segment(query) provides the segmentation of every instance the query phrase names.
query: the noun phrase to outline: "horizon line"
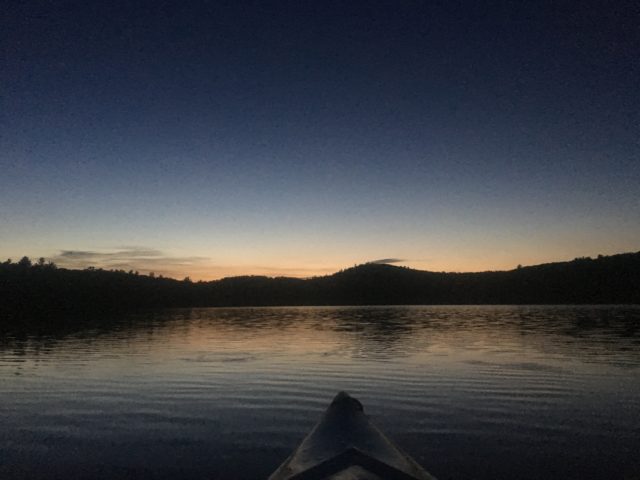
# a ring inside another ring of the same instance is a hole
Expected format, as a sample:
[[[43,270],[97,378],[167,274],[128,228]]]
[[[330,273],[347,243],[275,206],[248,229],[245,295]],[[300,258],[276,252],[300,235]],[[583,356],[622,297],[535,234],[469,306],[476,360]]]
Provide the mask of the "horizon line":
[[[569,260],[558,260],[527,265],[519,264],[515,268],[505,269],[489,269],[473,271],[435,270],[422,269],[404,265],[394,265],[405,261],[397,259],[387,262],[378,260],[356,263],[351,266],[335,269],[331,269],[329,273],[304,276],[297,276],[289,274],[275,275],[252,273],[222,276],[217,278],[192,280],[190,274],[181,278],[172,275],[156,274],[154,270],[148,269],[132,268],[127,269],[93,265],[79,266],[66,265],[52,260],[61,256],[47,257],[38,257],[38,260],[43,260],[56,268],[73,271],[89,271],[94,270],[110,272],[117,272],[178,281],[190,281],[200,283],[214,282],[233,278],[256,277],[276,279],[281,278],[304,280],[331,276],[344,271],[369,265],[385,266],[423,272],[447,274],[477,274],[495,272],[507,272],[523,268],[528,268],[558,263],[567,263],[580,260],[596,260],[621,255],[640,254],[640,250],[634,251],[621,252],[607,255],[599,254],[594,257],[588,256],[579,256]],[[1,263],[10,263],[17,264],[26,258],[36,265],[36,261],[25,255],[18,261],[14,261],[10,258]]]

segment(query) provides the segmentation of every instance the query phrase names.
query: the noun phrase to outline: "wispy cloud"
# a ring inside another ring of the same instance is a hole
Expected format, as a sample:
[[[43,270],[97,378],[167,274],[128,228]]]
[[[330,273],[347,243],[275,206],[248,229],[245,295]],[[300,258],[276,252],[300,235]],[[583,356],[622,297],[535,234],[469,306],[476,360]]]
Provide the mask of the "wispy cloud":
[[[55,263],[62,267],[69,268],[85,268],[90,266],[109,269],[137,270],[143,272],[155,271],[157,273],[172,275],[178,271],[185,271],[191,268],[198,267],[209,261],[208,257],[189,256],[185,257],[166,255],[161,250],[143,247],[128,247],[120,249],[106,250],[63,250],[51,258]]]
[[[108,270],[114,269],[127,271],[132,270],[145,274],[152,272],[158,275],[176,278],[183,278],[188,275],[195,280],[203,279],[207,280],[240,275],[257,275],[307,277],[326,274],[335,272],[337,268],[333,267],[289,267],[254,264],[216,264],[209,257],[195,256],[173,256],[157,249],[139,246],[119,246],[121,247],[90,250],[63,250],[49,258],[60,267],[74,269],[83,269],[89,267],[102,268]]]
[[[405,262],[406,261],[405,259],[395,258],[382,258],[384,259],[380,259],[367,262],[367,263],[372,264],[389,264]]]

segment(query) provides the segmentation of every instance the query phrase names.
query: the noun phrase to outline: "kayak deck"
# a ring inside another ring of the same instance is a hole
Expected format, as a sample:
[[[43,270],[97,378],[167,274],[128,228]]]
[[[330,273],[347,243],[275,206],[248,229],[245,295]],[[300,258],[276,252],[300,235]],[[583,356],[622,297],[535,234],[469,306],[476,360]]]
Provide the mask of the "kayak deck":
[[[434,480],[436,480],[410,457],[404,453],[380,432],[368,419],[360,402],[344,392],[340,392],[334,399],[319,422],[293,453],[268,479],[273,480]]]

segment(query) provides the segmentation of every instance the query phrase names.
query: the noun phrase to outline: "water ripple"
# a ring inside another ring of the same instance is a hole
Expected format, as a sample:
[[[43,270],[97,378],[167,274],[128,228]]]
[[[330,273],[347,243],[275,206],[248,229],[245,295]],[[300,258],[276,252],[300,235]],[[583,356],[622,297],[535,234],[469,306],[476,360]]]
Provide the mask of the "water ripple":
[[[338,390],[347,390],[361,398],[367,411],[387,433],[440,478],[616,478],[640,476],[640,439],[636,426],[640,424],[640,333],[640,308],[607,306],[589,307],[440,307],[197,309],[141,313],[84,325],[70,322],[60,329],[46,323],[37,333],[7,325],[0,338],[0,472],[2,478],[49,478],[53,477],[130,478],[133,472],[155,478],[208,478],[216,471],[219,478],[265,478],[303,437]]]

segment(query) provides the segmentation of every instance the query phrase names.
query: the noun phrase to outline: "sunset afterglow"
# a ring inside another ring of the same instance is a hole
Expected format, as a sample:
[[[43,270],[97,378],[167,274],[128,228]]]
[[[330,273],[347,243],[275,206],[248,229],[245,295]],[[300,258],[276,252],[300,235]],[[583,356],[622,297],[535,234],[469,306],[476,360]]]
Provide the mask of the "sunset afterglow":
[[[597,35],[588,8],[571,16],[572,29],[558,28],[552,21],[565,15],[533,4],[485,15],[475,9],[383,3],[377,6],[345,5],[338,11],[320,2],[267,11],[211,2],[198,7],[152,8],[131,5],[121,10],[90,2],[73,10],[29,1],[8,15],[16,20],[6,27],[7,54],[0,162],[0,258],[44,257],[68,268],[100,267],[150,272],[178,278],[208,279],[249,274],[309,277],[383,258],[400,258],[400,265],[435,271],[479,271],[633,251],[640,249],[640,170],[637,122],[632,122],[638,111],[637,78],[629,66],[637,51],[629,47],[616,9],[598,12]]]

